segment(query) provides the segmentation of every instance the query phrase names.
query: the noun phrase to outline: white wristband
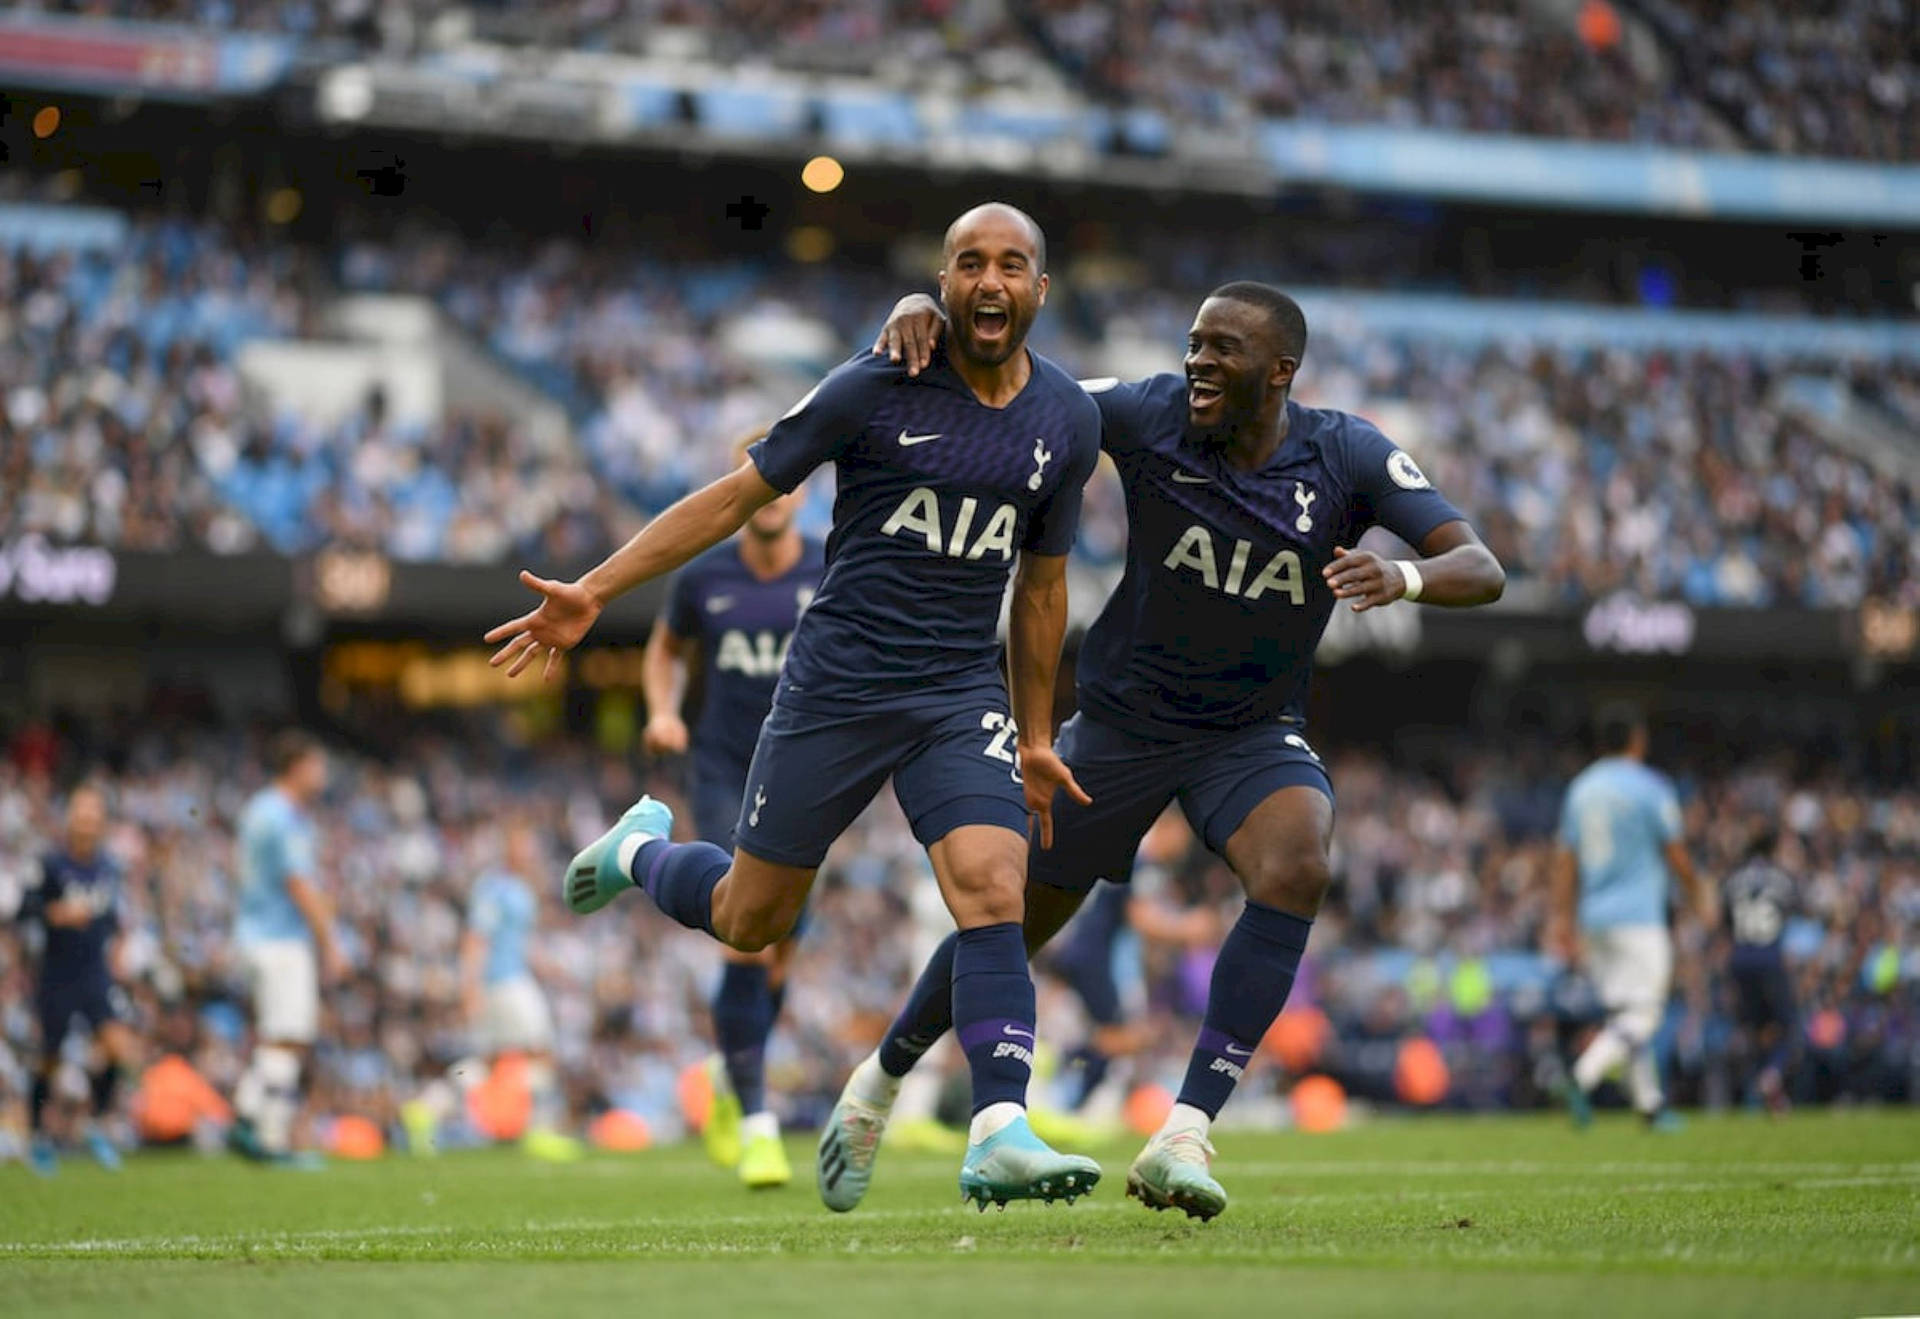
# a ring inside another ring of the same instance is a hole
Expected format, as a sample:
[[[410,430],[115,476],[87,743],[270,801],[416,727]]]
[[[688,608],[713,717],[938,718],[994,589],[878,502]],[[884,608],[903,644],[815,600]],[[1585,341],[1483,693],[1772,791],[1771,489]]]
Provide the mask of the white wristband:
[[[1405,588],[1401,598],[1409,602],[1418,601],[1423,591],[1423,578],[1415,562],[1408,560],[1395,561],[1404,578]]]

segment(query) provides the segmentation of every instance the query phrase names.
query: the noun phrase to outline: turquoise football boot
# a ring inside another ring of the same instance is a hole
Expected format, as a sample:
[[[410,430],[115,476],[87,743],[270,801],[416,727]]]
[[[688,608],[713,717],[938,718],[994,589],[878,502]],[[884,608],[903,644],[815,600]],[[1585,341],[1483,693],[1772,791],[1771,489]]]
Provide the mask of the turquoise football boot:
[[[618,856],[623,842],[632,837],[667,839],[672,834],[673,814],[668,805],[643,795],[613,826],[574,857],[567,870],[563,895],[568,907],[577,914],[588,914],[599,910],[636,883],[619,865]]]
[[[971,1200],[983,1211],[989,1201],[1002,1206],[1015,1199],[1064,1200],[1069,1203],[1092,1190],[1102,1176],[1100,1166],[1089,1157],[1057,1153],[1035,1134],[1024,1114],[985,1140],[969,1145],[958,1180],[963,1200]]]
[[[842,1093],[822,1131],[816,1154],[816,1184],[822,1203],[835,1212],[848,1212],[860,1203],[870,1184],[874,1165],[891,1110],[855,1097],[851,1079]]]
[[[106,1133],[95,1127],[87,1133],[86,1142],[90,1155],[99,1166],[108,1172],[119,1172],[122,1167],[122,1159],[120,1153]]]
[[[1204,1135],[1197,1130],[1179,1129],[1154,1135],[1132,1165],[1128,1175],[1127,1194],[1159,1212],[1173,1207],[1205,1222],[1224,1211],[1229,1201],[1222,1185],[1210,1175],[1210,1164],[1215,1151]]]

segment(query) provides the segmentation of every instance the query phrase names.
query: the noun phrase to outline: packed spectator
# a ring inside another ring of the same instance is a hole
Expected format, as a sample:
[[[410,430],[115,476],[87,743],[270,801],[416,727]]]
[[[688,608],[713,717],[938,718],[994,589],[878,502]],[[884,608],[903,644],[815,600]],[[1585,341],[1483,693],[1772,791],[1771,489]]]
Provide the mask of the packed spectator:
[[[1222,126],[1272,117],[1903,161],[1915,156],[1916,21],[1911,0],[1828,0],[1815,6],[1760,0],[1591,0],[1572,6],[1501,0],[1440,7],[1409,0],[1299,0],[1282,6],[1237,0],[1003,0],[869,0],[853,5],[742,0],[547,0],[535,5],[347,0],[46,0],[41,9],[104,18],[132,18],[295,35],[319,53],[377,49],[401,56],[479,39],[519,45],[648,53],[728,67],[765,61],[804,71],[854,74],[961,94],[999,88],[1156,110],[1177,124]]]
[[[1559,786],[1579,761],[1569,749],[1525,742],[1492,750],[1461,735],[1438,774],[1352,748],[1329,758],[1342,798],[1331,892],[1293,1008],[1328,1023],[1307,1057],[1289,1048],[1291,1072],[1328,1070],[1358,1094],[1391,1101],[1394,1047],[1413,1036],[1435,1039],[1453,1066],[1455,1105],[1543,1103],[1559,1058],[1554,1031],[1580,1024],[1583,1005],[1538,952]],[[323,864],[354,971],[329,997],[316,1091],[320,1108],[391,1122],[402,1103],[434,1088],[473,1048],[461,1007],[456,954],[471,880],[498,857],[501,821],[523,817],[539,827],[554,866],[642,788],[677,797],[676,771],[564,740],[526,746],[480,719],[451,732],[385,722],[378,741],[332,755],[333,782],[320,813]],[[131,736],[78,725],[16,733],[0,779],[0,913],[12,911],[35,857],[55,839],[60,789],[85,775],[110,787],[115,809],[108,847],[126,868],[127,967],[140,1029],[186,1056],[217,1087],[230,1085],[242,1051],[239,973],[227,937],[235,889],[232,830],[243,801],[261,782],[256,731],[153,715]],[[1711,876],[1727,872],[1761,820],[1778,820],[1802,902],[1787,941],[1806,1025],[1796,1091],[1802,1099],[1911,1097],[1920,1053],[1920,796],[1786,758],[1680,767],[1690,847]],[[717,971],[713,950],[633,900],[589,921],[547,909],[534,962],[556,1006],[560,1053],[577,1111],[626,1107],[666,1139],[683,1128],[677,1077],[706,1048],[702,984]],[[883,1025],[929,939],[944,925],[923,859],[898,813],[884,798],[831,853],[771,1067],[790,1120],[812,1122]],[[1679,978],[1662,1045],[1680,1093],[1690,1100],[1738,1104],[1750,1060],[1721,976],[1723,933],[1683,925]],[[1130,993],[1165,1027],[1129,1070],[1141,1082],[1176,1073],[1203,996],[1212,948],[1147,945]],[[33,1049],[23,942],[0,921],[0,1095]],[[1196,847],[1172,866],[1184,901],[1234,910],[1238,887],[1218,862]],[[1046,987],[1042,1021],[1064,1047],[1079,1030],[1068,994]],[[1275,1095],[1290,1073],[1279,1066],[1258,1092]]]
[[[624,540],[647,516],[720,472],[731,439],[780,412],[814,375],[871,332],[900,286],[883,275],[830,267],[658,260],[552,244],[528,254],[459,244],[444,236],[398,244],[350,243],[331,263],[293,246],[255,245],[205,226],[141,225],[124,251],[0,257],[0,376],[9,382],[0,428],[0,537],[27,531],[133,549],[306,552],[327,545],[373,548],[405,561],[583,563]],[[1622,589],[1704,605],[1846,607],[1872,596],[1920,603],[1920,489],[1908,474],[1878,472],[1807,418],[1788,386],[1804,378],[1836,386],[1897,431],[1920,411],[1916,363],[1837,363],[1707,352],[1489,347],[1358,334],[1337,325],[1318,327],[1297,396],[1379,418],[1483,528],[1517,585],[1572,604]],[[543,445],[507,419],[454,412],[429,425],[396,423],[377,390],[344,419],[321,425],[248,399],[232,356],[243,339],[313,334],[329,267],[343,287],[422,294],[579,416],[578,444]],[[1034,342],[1083,376],[1116,370],[1116,354],[1175,367],[1192,296],[1132,279],[1065,281]],[[1104,476],[1089,500],[1080,548],[1094,562],[1115,563],[1125,547],[1124,506]],[[1225,256],[1216,252],[1169,273],[1201,288],[1225,274]],[[830,492],[819,482],[810,518],[823,526]],[[781,361],[765,344],[799,347]]]
[[[1920,155],[1920,92],[1920,15],[1911,0],[1832,0],[1786,5],[1743,0],[1630,0],[1664,36],[1675,53],[1684,85],[1734,124],[1752,148],[1769,152],[1910,162]]]
[[[159,223],[140,226],[118,251],[0,251],[0,373],[6,394],[0,420],[0,538],[27,531],[133,550],[164,551],[197,545],[224,554],[259,548],[294,554],[328,544],[374,547],[406,561],[498,562],[511,553],[549,553],[570,561],[596,555],[638,523],[631,511],[597,485],[584,463],[567,451],[541,445],[503,418],[452,413],[427,426],[394,423],[377,391],[345,421],[320,426],[250,399],[233,357],[243,341],[318,335],[319,263],[306,250],[283,243],[259,243],[212,225]]]

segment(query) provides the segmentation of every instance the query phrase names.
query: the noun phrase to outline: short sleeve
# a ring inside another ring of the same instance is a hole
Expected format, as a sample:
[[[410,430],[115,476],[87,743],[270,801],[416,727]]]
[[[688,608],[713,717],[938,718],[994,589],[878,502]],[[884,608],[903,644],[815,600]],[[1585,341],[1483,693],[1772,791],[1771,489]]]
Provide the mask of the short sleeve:
[[[695,565],[689,564],[674,575],[670,584],[663,620],[671,632],[681,638],[693,638],[699,634],[701,618],[696,597]]]
[[[1571,850],[1577,850],[1578,842],[1574,808],[1574,794],[1569,790],[1563,798],[1557,831],[1557,839],[1561,846]]]
[[[1682,836],[1682,814],[1678,797],[1671,784],[1662,781],[1655,784],[1653,807],[1657,834],[1663,843],[1671,843]]]
[[[316,876],[316,854],[311,826],[304,821],[294,820],[283,833],[281,843],[281,868],[283,880],[299,877],[311,882]]]
[[[1111,453],[1120,453],[1139,447],[1140,417],[1148,390],[1154,378],[1125,382],[1113,377],[1079,380],[1080,387],[1091,397],[1098,408],[1101,426],[1098,445]]]
[[[837,458],[861,436],[884,384],[899,368],[865,351],[837,368],[792,407],[748,453],[768,485],[789,494],[816,468]]]
[[[1450,521],[1464,520],[1462,513],[1434,489],[1413,458],[1371,425],[1356,419],[1348,433],[1347,462],[1360,527],[1379,525],[1416,548],[1436,529]]]
[[[1054,490],[1035,510],[1030,519],[1022,549],[1031,553],[1050,556],[1065,555],[1071,550],[1076,536],[1085,486],[1098,460],[1100,449],[1099,415],[1097,407],[1087,406],[1079,419],[1081,423],[1074,438],[1071,464]]]
[[[500,902],[490,886],[483,886],[475,894],[469,908],[468,919],[471,930],[489,939],[496,934],[501,924],[502,911]]]

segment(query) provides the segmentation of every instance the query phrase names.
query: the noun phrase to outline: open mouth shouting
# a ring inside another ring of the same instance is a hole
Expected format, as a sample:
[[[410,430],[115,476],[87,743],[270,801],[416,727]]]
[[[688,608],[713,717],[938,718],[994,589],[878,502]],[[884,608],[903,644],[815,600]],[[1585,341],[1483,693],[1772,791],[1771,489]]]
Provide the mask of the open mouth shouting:
[[[984,342],[996,342],[1005,338],[1011,324],[1010,309],[1003,304],[989,302],[976,305],[972,311],[971,324],[975,337]]]
[[[1188,384],[1188,397],[1190,412],[1196,414],[1209,412],[1223,399],[1224,391],[1219,382],[1208,379],[1189,377]]]

